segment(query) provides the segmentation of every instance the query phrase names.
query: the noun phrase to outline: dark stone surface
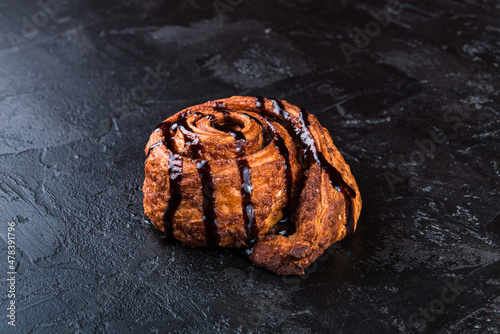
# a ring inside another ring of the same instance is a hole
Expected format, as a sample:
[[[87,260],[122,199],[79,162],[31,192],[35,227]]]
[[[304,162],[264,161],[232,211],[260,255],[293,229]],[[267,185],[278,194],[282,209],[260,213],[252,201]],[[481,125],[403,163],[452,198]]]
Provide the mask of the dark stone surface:
[[[7,325],[7,284],[2,289],[1,333],[368,333],[409,332],[498,333],[500,320],[500,107],[500,4],[496,1],[402,1],[400,13],[392,12],[390,22],[347,60],[340,49],[343,42],[354,46],[354,27],[377,29],[371,11],[386,10],[386,1],[219,1],[234,4],[218,15],[212,1],[62,1],[48,18],[36,1],[3,0],[0,9],[0,205],[2,252],[7,253],[7,223],[16,222],[16,328]],[[358,230],[351,238],[333,246],[302,278],[280,277],[254,267],[236,251],[192,249],[164,242],[142,213],[142,191],[144,147],[154,125],[181,109],[200,102],[235,95],[276,96],[312,111],[329,130],[358,180],[364,203]],[[145,90],[143,80],[153,68],[159,73],[158,84]],[[2,256],[0,279],[8,278],[6,256]],[[40,25],[35,31],[27,21]]]

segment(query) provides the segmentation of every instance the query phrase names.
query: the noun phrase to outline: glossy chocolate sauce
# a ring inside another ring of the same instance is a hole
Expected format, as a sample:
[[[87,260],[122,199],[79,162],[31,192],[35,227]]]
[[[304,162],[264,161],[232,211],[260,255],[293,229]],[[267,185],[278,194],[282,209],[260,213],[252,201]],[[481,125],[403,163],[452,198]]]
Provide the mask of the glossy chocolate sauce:
[[[302,154],[302,160],[306,165],[306,169],[309,169],[312,163],[316,162],[328,175],[332,186],[344,195],[346,203],[347,236],[351,234],[354,230],[354,223],[352,199],[356,196],[355,191],[343,180],[340,172],[332,165],[328,161],[324,156],[322,152],[318,151],[314,140],[309,130],[309,114],[306,110],[301,108],[299,112],[299,117],[296,121],[286,110],[281,101],[274,99],[269,99],[274,105],[273,113],[279,117],[277,121],[284,120],[280,122],[294,138],[294,139],[300,143]],[[260,97],[256,97],[256,107],[262,109],[264,105],[264,98]],[[298,122],[301,125],[294,124]]]
[[[240,190],[242,197],[242,211],[245,224],[246,233],[247,239],[254,237],[258,234],[258,231],[255,220],[254,207],[251,196],[253,189],[251,178],[251,169],[249,164],[247,160],[243,158],[239,158],[237,162],[241,180],[242,181]]]
[[[226,106],[225,102],[223,102],[217,101],[213,103],[213,107],[214,109],[219,111],[223,110],[227,110],[227,106]]]
[[[356,192],[344,181],[340,172],[331,164],[328,161],[325,157],[322,152],[318,151],[313,138],[309,131],[310,124],[308,119],[309,113],[304,109],[300,108],[299,122],[301,123],[301,128],[299,132],[301,140],[308,149],[308,155],[306,152],[306,159],[309,159],[313,158],[324,171],[328,174],[332,187],[333,187],[343,194],[346,200],[346,211],[347,231],[346,236],[351,235],[354,231],[354,219],[352,199],[356,197]]]
[[[191,128],[187,123],[187,119],[184,117],[178,120],[172,125],[171,129],[175,131],[177,128],[181,131],[185,138],[185,146],[191,151],[193,159],[199,159],[202,154],[203,145],[200,141],[198,136]]]
[[[266,115],[273,121],[279,122],[291,135],[293,140],[299,144],[301,155],[299,160],[306,170],[315,162],[326,172],[333,187],[343,194],[346,199],[347,235],[351,234],[354,229],[354,223],[352,199],[356,196],[355,191],[343,180],[340,172],[328,162],[323,153],[317,150],[316,144],[309,130],[309,113],[304,109],[300,109],[298,118],[293,117],[286,109],[281,101],[276,99],[268,99],[273,105],[273,115]],[[185,139],[185,146],[197,163],[196,167],[202,183],[203,205],[203,221],[205,226],[207,245],[216,246],[220,243],[220,237],[215,209],[215,186],[209,161],[200,159],[204,146],[188,124],[186,117],[191,114],[187,111],[183,114],[172,125],[165,121],[154,130],[163,132],[163,142],[158,142],[151,145],[148,152],[163,143],[170,149],[170,141],[171,131],[181,131]],[[246,255],[251,254],[253,246],[257,240],[258,229],[256,223],[252,194],[251,167],[245,156],[245,137],[239,124],[231,118],[225,103],[221,102],[214,102],[213,107],[215,112],[222,112],[223,122],[212,122],[211,126],[219,130],[230,134],[235,140],[239,156],[236,161],[241,181],[242,210],[247,238],[247,244]],[[292,182],[292,175],[289,152],[284,139],[272,124],[265,119],[266,126],[262,128],[271,132],[273,142],[284,160],[285,169],[284,174],[287,203],[283,211],[283,219],[275,227],[275,233],[285,236],[295,233],[295,225],[290,218]],[[182,180],[182,156],[172,153],[169,159],[170,197],[163,218],[166,235],[172,235],[172,220],[182,200],[180,184]],[[258,96],[255,100],[255,107],[265,112],[265,98]],[[241,111],[246,116],[256,121],[262,126],[262,122],[256,118]]]
[[[181,117],[172,125],[172,130],[175,130],[174,125],[182,132],[185,137],[185,146],[188,147],[191,153],[191,158],[197,160],[196,168],[200,176],[202,186],[203,202],[202,206],[203,210],[202,220],[203,220],[206,232],[207,246],[217,246],[220,241],[220,237],[218,229],[218,223],[216,218],[215,205],[215,185],[213,180],[211,167],[209,162],[205,160],[199,160],[202,155],[203,149],[203,144],[200,142],[199,137],[188,124],[186,117]],[[192,115],[203,115],[200,113],[196,113]]]
[[[211,167],[209,162],[205,160],[197,161],[197,169],[201,179],[202,184],[203,202],[203,214],[202,218],[205,226],[207,245],[215,247],[220,243],[220,237],[218,229],[218,224],[215,211],[215,187],[212,175]]]
[[[288,214],[290,210],[291,201],[292,181],[292,172],[290,162],[289,152],[284,139],[279,134],[274,127],[271,130],[275,136],[275,140],[274,143],[278,150],[280,154],[284,159],[285,165],[285,171],[284,169],[285,178],[284,179],[287,198],[287,203],[283,210],[284,215]]]
[[[208,161],[197,161],[197,169],[201,179],[202,184],[203,204],[203,221],[205,225],[207,236],[207,245],[216,246],[220,242],[214,204],[215,200],[214,193],[215,189],[210,166]],[[170,183],[169,189],[170,197],[166,208],[163,215],[163,220],[166,237],[173,234],[172,220],[182,200],[181,184],[182,178],[182,158],[179,154],[171,153],[169,160],[168,171]],[[171,152],[170,141],[171,131],[181,131],[185,139],[185,146],[191,154],[194,159],[198,159],[202,154],[203,146],[199,139],[198,135],[192,131],[191,127],[187,123],[186,116],[191,115],[189,111],[184,113],[172,124],[165,122],[156,127],[154,131],[162,131],[163,135],[163,142]],[[193,115],[201,115],[201,113],[194,113]],[[152,147],[150,147],[149,152],[151,151]]]
[[[251,178],[251,168],[248,161],[245,157],[245,151],[244,144],[246,139],[239,124],[229,117],[230,115],[224,102],[214,102],[213,108],[222,113],[224,122],[220,123],[216,123],[212,122],[211,125],[218,130],[228,133],[235,139],[239,156],[236,162],[237,164],[241,181],[241,186],[240,191],[242,198],[242,213],[245,225],[247,239],[257,236],[258,231],[255,220],[254,207],[251,196],[253,190]]]
[[[148,158],[151,152],[155,147],[160,146],[163,142],[164,141],[159,141],[155,143],[150,146],[148,150],[147,156]]]
[[[169,189],[170,197],[162,218],[164,225],[164,232],[166,237],[169,237],[173,235],[173,218],[182,200],[181,186],[180,185],[182,180],[183,164],[182,157],[176,154],[171,153],[169,159],[168,169],[169,179]]]
[[[247,159],[244,157],[246,153],[244,147],[245,138],[244,134],[233,126],[231,126],[228,131],[236,141],[240,157],[236,160],[241,180],[241,186],[240,190],[242,198],[242,210],[245,226],[247,239],[256,236],[258,232],[255,219],[254,208],[251,196],[253,189],[251,178],[251,168]]]
[[[292,174],[289,156],[289,152],[284,139],[281,136],[276,129],[270,122],[267,123],[274,137],[274,143],[278,150],[281,156],[284,158],[285,168],[284,175],[285,173],[284,183],[285,181],[285,188],[287,196],[287,203],[283,209],[283,217],[286,217],[289,213],[291,204],[292,178]],[[256,107],[263,110],[264,106],[264,98],[258,95],[255,100],[256,102]]]
[[[242,141],[246,140],[242,132],[240,131],[241,129],[240,125],[231,118],[229,117],[229,113],[227,112],[228,113],[223,113],[224,120],[222,123],[214,122],[211,123],[211,126],[216,129],[223,132],[229,133],[235,140],[236,141]],[[238,145],[241,146],[243,145]]]
[[[161,123],[154,128],[153,132],[157,132],[162,131],[162,139],[159,141],[155,143],[150,146],[147,153],[147,157],[149,157],[150,154],[154,148],[159,146],[164,143],[165,143],[166,145],[167,141],[164,134],[165,133],[164,129],[168,128],[166,127],[170,128],[170,123],[166,121],[165,121]]]
[[[256,104],[256,107],[260,109],[262,109],[264,106],[264,98],[261,96],[256,96],[255,100]]]

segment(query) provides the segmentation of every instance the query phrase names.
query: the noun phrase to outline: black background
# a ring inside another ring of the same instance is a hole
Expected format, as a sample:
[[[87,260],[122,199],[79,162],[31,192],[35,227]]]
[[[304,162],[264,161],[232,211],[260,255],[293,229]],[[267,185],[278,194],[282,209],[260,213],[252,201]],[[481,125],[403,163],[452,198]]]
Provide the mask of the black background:
[[[411,332],[498,333],[500,320],[500,213],[499,209],[500,143],[499,122],[500,6],[497,1],[403,1],[391,14],[389,24],[377,30],[372,11],[387,11],[387,1],[215,1],[84,1],[68,0],[44,9],[37,1],[3,0],[0,7],[0,232],[3,252],[7,253],[7,223],[15,221],[17,249],[16,328],[7,325],[7,284],[3,282],[0,332],[41,333],[364,333]],[[143,150],[153,127],[164,119],[187,106],[234,95],[260,95],[277,97],[308,109],[327,127],[357,179],[364,202],[358,230],[352,237],[335,245],[301,277],[279,277],[255,267],[235,250],[192,249],[163,241],[142,212]],[[340,45],[354,47],[355,27],[365,30],[367,23],[372,37],[357,40],[359,48],[347,62]],[[159,75],[156,88],[144,89],[144,78],[154,69]],[[2,282],[7,276],[7,256],[1,256]]]

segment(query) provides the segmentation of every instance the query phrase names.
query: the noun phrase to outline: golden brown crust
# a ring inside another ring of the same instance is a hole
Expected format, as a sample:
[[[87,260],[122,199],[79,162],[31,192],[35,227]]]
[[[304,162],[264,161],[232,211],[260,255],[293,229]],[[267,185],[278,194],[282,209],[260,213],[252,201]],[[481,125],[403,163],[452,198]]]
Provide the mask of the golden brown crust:
[[[230,98],[209,102],[186,109],[165,120],[161,129],[153,132],[146,147],[145,178],[143,189],[145,213],[159,230],[165,231],[165,225],[181,243],[193,247],[210,245],[216,232],[216,245],[224,247],[236,247],[253,246],[250,259],[256,265],[267,269],[277,274],[300,274],[331,245],[355,230],[361,207],[361,197],[354,178],[340,153],[336,148],[327,130],[320,125],[316,117],[284,101],[235,96]],[[287,236],[274,233],[277,224],[288,212],[295,227],[295,232]],[[209,163],[213,194],[213,211],[209,208],[210,188],[200,170],[200,161]],[[171,168],[173,159],[182,164],[182,176],[177,190],[170,184],[175,176]],[[242,169],[247,162],[250,177],[250,193],[245,193]],[[251,225],[244,212],[251,205],[256,220]],[[325,158],[322,162],[312,153],[304,154],[311,147]],[[340,173],[341,179],[333,179],[327,164]],[[215,232],[210,222],[209,214],[213,214],[218,226]],[[172,211],[175,196],[176,190],[180,197],[178,207]],[[287,195],[287,169],[290,174],[290,199]],[[301,117],[305,117],[310,126],[305,127]],[[166,210],[173,218],[164,220]],[[309,144],[305,146],[301,142],[304,138]],[[282,154],[288,150],[288,159]],[[279,143],[280,138],[283,143],[281,149]],[[349,220],[353,226],[349,229]]]

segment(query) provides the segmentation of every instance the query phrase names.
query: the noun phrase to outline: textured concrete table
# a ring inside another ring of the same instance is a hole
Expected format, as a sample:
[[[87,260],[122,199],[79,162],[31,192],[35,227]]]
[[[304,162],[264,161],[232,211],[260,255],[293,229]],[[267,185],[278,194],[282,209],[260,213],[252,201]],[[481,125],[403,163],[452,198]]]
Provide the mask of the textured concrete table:
[[[459,2],[449,1],[259,1],[233,0],[164,2],[155,0],[144,1],[4,0],[0,6],[0,216],[2,296],[1,333],[402,333],[413,332],[498,333],[500,320],[500,85],[500,4],[492,0]],[[356,234],[333,247],[301,277],[279,277],[255,267],[237,251],[194,249],[164,242],[142,213],[143,149],[154,126],[177,111],[191,105],[233,95],[264,95],[285,99],[314,113],[328,129],[356,176],[365,204]]]

